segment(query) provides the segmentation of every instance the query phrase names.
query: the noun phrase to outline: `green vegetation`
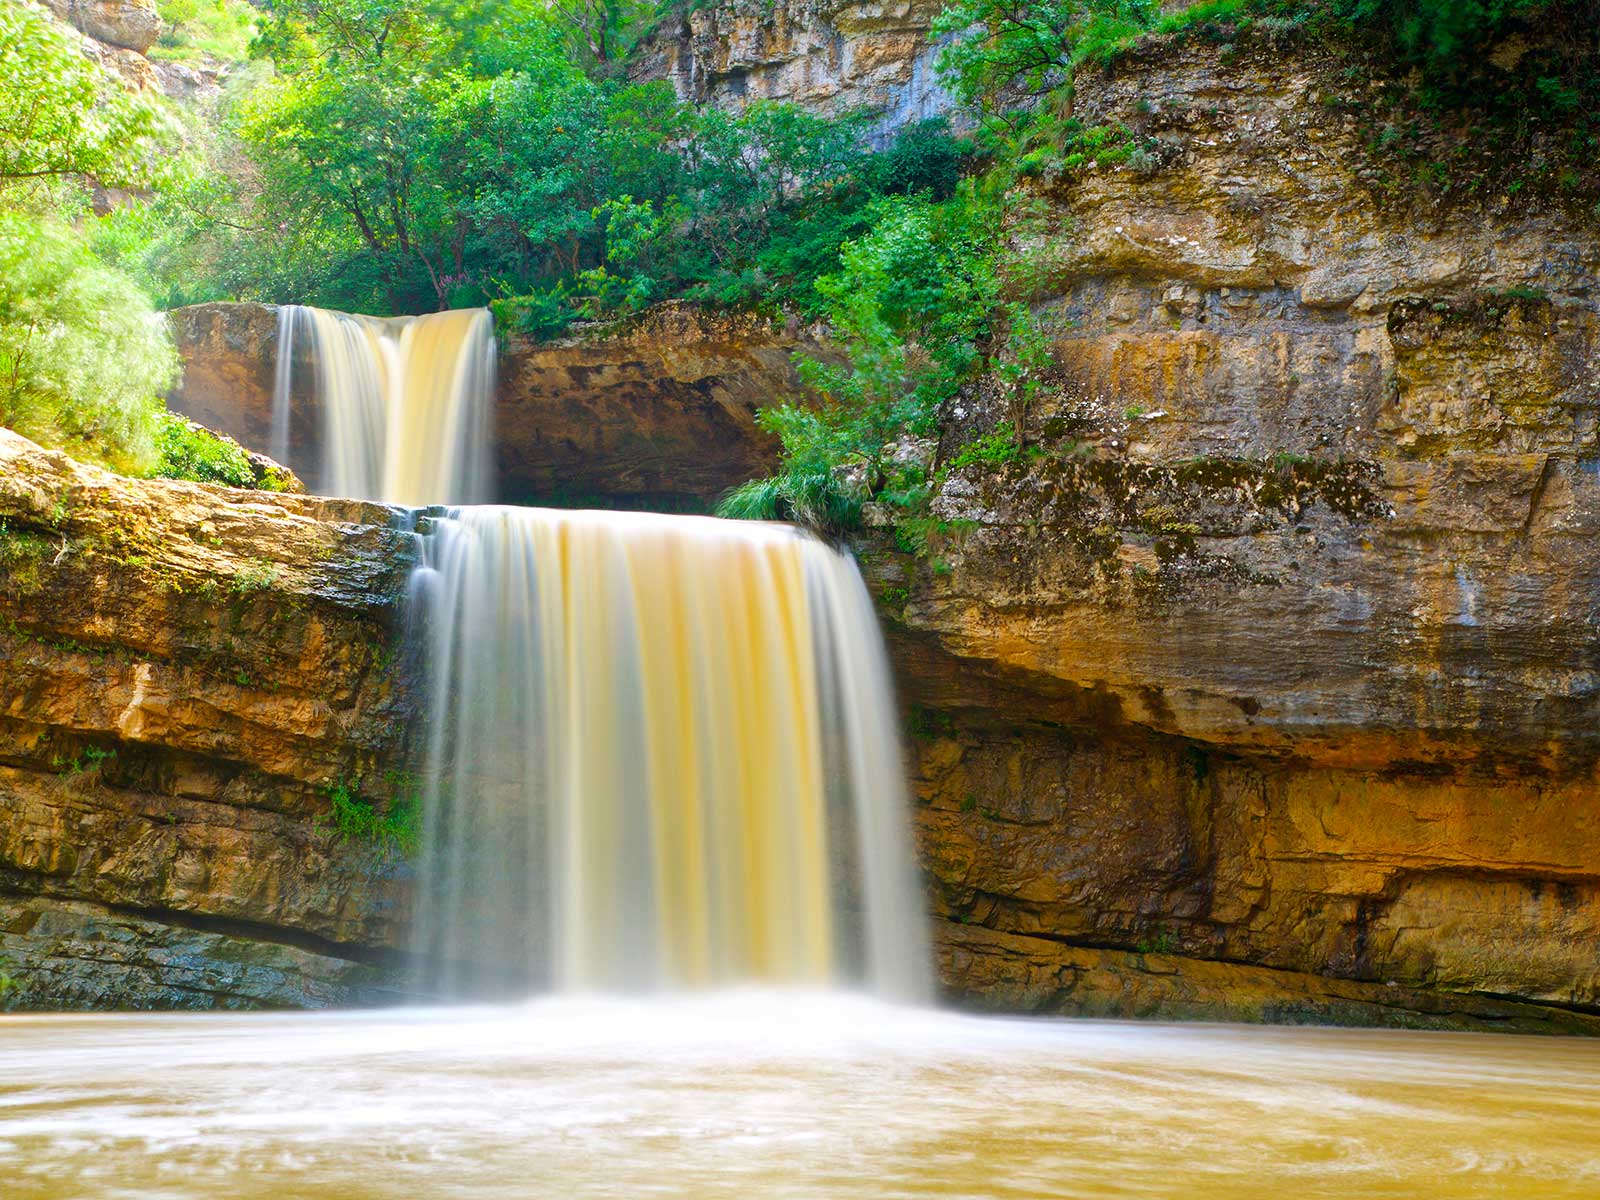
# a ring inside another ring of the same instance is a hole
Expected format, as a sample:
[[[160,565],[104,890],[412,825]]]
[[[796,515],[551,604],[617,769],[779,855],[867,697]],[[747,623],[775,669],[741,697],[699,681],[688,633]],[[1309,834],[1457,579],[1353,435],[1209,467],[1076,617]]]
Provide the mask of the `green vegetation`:
[[[1171,930],[1164,929],[1159,931],[1152,937],[1148,937],[1137,944],[1136,949],[1139,954],[1157,954],[1168,955],[1177,952],[1179,948],[1179,941],[1177,937]]]
[[[158,9],[163,25],[157,44],[150,51],[151,58],[175,61],[210,61],[224,63],[245,59],[255,33],[256,15],[248,0],[159,0]]]
[[[116,757],[116,750],[90,746],[69,758],[59,755],[53,757],[52,765],[56,771],[69,777],[100,770],[105,762]]]
[[[372,801],[359,794],[359,785],[340,780],[328,784],[325,790],[331,808],[323,824],[330,826],[337,840],[370,845],[386,858],[404,858],[415,853],[420,843],[421,821],[421,800],[415,785],[399,788],[395,797],[381,811]]]
[[[245,450],[231,438],[216,434],[177,414],[162,412],[156,416],[155,437],[158,460],[150,475],[160,477],[218,483],[236,487],[257,487],[255,473]],[[265,490],[276,490],[273,479],[264,480]]]
[[[176,127],[153,100],[131,93],[81,53],[71,35],[40,9],[24,5],[0,6],[0,423],[40,442],[129,473],[143,473],[158,466],[159,397],[175,378],[178,365],[169,335],[143,291],[127,272],[95,253],[103,220],[90,205],[96,188],[142,193],[170,186],[179,176]]]
[[[920,513],[931,492],[926,466],[897,452],[903,439],[932,435],[940,409],[987,363],[1022,361],[1006,348],[1038,342],[1027,305],[1001,296],[1011,252],[1002,232],[1017,213],[993,175],[963,182],[947,200],[926,194],[882,200],[874,207],[872,231],[841,247],[839,271],[816,280],[815,288],[847,361],[801,360],[802,375],[818,396],[817,402],[785,403],[760,413],[760,425],[780,438],[784,461],[779,475],[735,489],[718,507],[721,515],[795,520],[833,531],[850,527],[867,499],[878,499],[907,514]],[[1018,368],[1017,385],[1025,387],[1026,366]]]
[[[241,298],[307,302],[382,314],[491,303],[502,327],[549,335],[578,319],[611,319],[671,295],[733,305],[787,305],[820,313],[814,280],[837,267],[840,246],[870,228],[874,203],[885,196],[953,193],[965,150],[938,121],[909,128],[882,154],[868,151],[863,118],[824,119],[785,105],[756,103],[737,116],[680,104],[668,85],[626,83],[620,58],[656,11],[653,5],[552,6],[535,0],[488,0],[452,7],[429,0],[275,0],[251,49],[274,68],[272,76],[233,101],[200,182],[172,190],[158,221],[127,233],[120,251],[165,299]]]
[[[237,596],[248,596],[269,590],[279,577],[279,569],[276,565],[265,560],[255,560],[236,570],[230,585],[230,591]]]
[[[37,590],[41,584],[41,569],[46,560],[56,552],[48,538],[31,530],[11,528],[7,520],[0,518],[0,586],[25,594]]]

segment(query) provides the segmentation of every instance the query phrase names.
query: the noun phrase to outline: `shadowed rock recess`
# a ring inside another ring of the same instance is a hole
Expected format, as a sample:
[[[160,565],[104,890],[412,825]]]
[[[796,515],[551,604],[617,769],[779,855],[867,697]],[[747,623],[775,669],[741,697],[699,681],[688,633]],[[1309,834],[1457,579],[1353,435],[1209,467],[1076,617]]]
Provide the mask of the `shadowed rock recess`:
[[[1146,153],[1037,184],[1047,222],[1018,231],[1042,281],[1037,308],[1055,327],[1055,366],[1023,423],[1033,451],[1016,462],[951,470],[937,493],[924,553],[878,528],[860,545],[897,660],[919,796],[915,817],[948,997],[999,1011],[1363,1023],[1600,1034],[1600,444],[1600,245],[1592,221],[1505,198],[1403,207],[1378,184],[1356,120],[1327,102],[1336,66],[1269,47],[1235,54],[1166,45],[1078,83],[1077,114],[1088,124],[1125,122]],[[22,1006],[251,1005],[376,1001],[396,994],[407,876],[401,857],[340,833],[330,812],[347,793],[381,813],[406,792],[400,741],[409,715],[393,629],[411,547],[379,506],[117,479],[6,437],[0,459],[0,950]],[[683,331],[616,355],[589,342],[526,349],[528,368],[503,366],[502,462],[521,465],[528,492],[709,495],[709,483],[666,484],[643,450],[660,431],[641,392],[585,393],[586,380],[694,376],[670,365]],[[1012,414],[994,389],[980,385],[943,415],[942,458]],[[722,360],[775,362],[774,334],[728,325],[716,336]],[[568,473],[589,459],[606,463],[601,486]],[[710,423],[683,435],[725,451]]]

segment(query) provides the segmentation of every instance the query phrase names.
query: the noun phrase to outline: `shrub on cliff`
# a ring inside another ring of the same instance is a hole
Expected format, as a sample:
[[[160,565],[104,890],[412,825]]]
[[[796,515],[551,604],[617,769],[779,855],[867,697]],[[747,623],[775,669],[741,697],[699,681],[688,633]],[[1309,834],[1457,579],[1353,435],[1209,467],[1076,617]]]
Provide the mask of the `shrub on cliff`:
[[[75,455],[138,474],[154,461],[153,425],[162,394],[176,376],[177,358],[164,324],[129,277],[103,266],[70,230],[54,221],[0,212],[0,423],[44,444],[62,447]]]
[[[256,476],[247,453],[234,439],[219,435],[175,413],[163,412],[157,415],[155,437],[157,460],[150,474],[154,477],[210,482],[236,487],[249,488],[257,486]]]

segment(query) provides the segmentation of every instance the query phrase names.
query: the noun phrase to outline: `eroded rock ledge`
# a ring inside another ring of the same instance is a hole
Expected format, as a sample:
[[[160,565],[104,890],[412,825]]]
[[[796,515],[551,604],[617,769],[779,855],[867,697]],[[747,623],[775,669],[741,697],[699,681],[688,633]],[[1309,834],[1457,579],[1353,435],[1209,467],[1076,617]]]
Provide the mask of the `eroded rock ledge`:
[[[342,842],[328,822],[330,784],[359,789],[381,803],[398,784],[392,770],[407,715],[391,633],[413,543],[382,506],[173,483],[131,481],[66,459],[0,429],[0,790],[0,971],[24,983],[11,1002],[38,1007],[213,1007],[360,1002],[394,992],[407,896],[404,868],[368,847]]]

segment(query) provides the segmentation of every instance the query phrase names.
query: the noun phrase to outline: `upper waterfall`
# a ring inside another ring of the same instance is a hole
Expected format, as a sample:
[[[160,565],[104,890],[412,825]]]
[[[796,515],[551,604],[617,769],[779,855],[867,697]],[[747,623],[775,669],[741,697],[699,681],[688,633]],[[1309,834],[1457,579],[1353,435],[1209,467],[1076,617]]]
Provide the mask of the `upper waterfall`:
[[[487,309],[462,309],[413,317],[373,318],[296,305],[280,307],[270,453],[279,461],[312,478],[322,493],[408,505],[483,503],[493,498],[490,452],[496,349],[492,318]],[[296,347],[307,344],[321,426],[320,462],[291,461],[290,427]]]

